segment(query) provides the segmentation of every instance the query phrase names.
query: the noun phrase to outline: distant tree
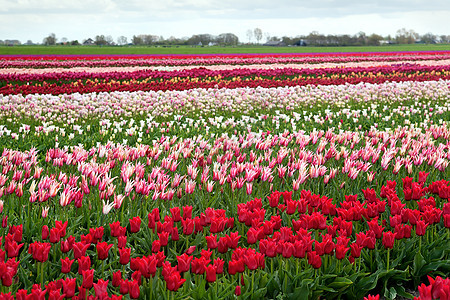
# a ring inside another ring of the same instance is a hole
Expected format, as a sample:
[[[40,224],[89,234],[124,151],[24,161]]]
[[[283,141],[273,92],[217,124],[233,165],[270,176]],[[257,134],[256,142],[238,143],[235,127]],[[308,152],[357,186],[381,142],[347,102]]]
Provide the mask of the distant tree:
[[[62,43],[60,44],[66,44],[68,40],[66,37],[62,37],[64,38],[61,38],[60,42]]]
[[[253,31],[250,29],[248,29],[246,33],[247,39],[248,37],[248,42],[250,43],[253,37]]]
[[[255,28],[253,32],[254,34],[254,36],[257,41],[257,43],[261,43],[259,42],[261,41],[263,37],[263,33],[261,29],[259,28]]]
[[[450,35],[440,35],[440,39],[441,43],[450,43]]]
[[[399,44],[413,44],[419,37],[419,35],[413,30],[412,29],[410,30],[409,31],[404,28],[403,28],[399,30],[398,29],[396,36],[396,42]]]
[[[208,34],[197,34],[199,35],[194,35],[187,40],[187,44],[190,45],[208,45],[209,43],[214,41],[214,37],[212,35]]]
[[[133,44],[136,45],[143,45],[143,42],[141,37],[139,36],[133,36],[132,41]]]
[[[221,45],[234,46],[238,44],[239,42],[239,38],[235,35],[231,33],[222,33],[224,34],[220,34],[216,39],[216,42]]]
[[[105,36],[103,35],[97,35],[95,38],[95,44],[99,46],[107,45],[107,41]]]
[[[117,44],[120,45],[125,45],[129,42],[127,42],[127,38],[124,36],[119,36],[117,40]]]
[[[380,41],[383,40],[383,37],[380,35],[373,33],[375,34],[371,34],[367,39],[367,44],[370,46],[376,46],[380,45]]]
[[[368,38],[367,37],[365,33],[361,31],[357,34],[357,45],[366,45],[367,43]]]
[[[55,45],[57,40],[56,35],[53,33],[49,34],[45,39],[44,37],[43,44],[46,45]]]
[[[286,45],[291,45],[295,44],[295,40],[289,37],[285,36],[283,36],[281,40],[282,40],[282,42]]]
[[[112,36],[111,35],[107,35],[109,36],[106,36],[105,40],[106,40],[107,45],[114,45],[114,40]]]
[[[81,45],[80,44],[78,40],[74,40],[69,43],[73,46]]]
[[[423,35],[422,34],[421,39],[424,43],[429,44],[436,43],[437,36],[431,33],[427,33]]]

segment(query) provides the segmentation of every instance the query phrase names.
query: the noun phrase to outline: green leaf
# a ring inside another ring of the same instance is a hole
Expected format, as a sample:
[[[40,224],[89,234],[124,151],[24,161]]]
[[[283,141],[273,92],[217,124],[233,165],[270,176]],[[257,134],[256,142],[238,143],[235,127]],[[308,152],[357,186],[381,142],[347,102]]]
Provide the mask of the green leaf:
[[[333,282],[328,284],[328,285],[330,288],[339,289],[349,286],[353,284],[353,281],[349,279],[342,277],[337,277]]]
[[[413,299],[415,297],[409,293],[406,292],[404,287],[402,286],[396,286],[394,287],[398,295],[405,298],[409,299]]]
[[[418,251],[414,257],[413,268],[413,274],[417,276],[422,268],[425,264],[426,262],[421,253],[419,252]]]

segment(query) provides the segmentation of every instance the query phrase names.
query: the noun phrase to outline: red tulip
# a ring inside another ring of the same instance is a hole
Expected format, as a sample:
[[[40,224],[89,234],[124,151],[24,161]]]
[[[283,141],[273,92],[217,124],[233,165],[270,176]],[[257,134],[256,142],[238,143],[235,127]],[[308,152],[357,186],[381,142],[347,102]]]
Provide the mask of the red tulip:
[[[178,267],[178,271],[181,272],[185,272],[189,271],[192,259],[193,259],[193,257],[188,255],[185,253],[180,256],[177,256]]]
[[[426,229],[428,225],[425,221],[421,220],[418,220],[416,226],[416,235],[421,236],[425,235],[426,231]]]
[[[119,270],[115,272],[113,272],[113,276],[112,283],[113,287],[118,287],[120,284],[122,280],[122,274],[120,270]]]
[[[154,240],[152,244],[152,251],[153,253],[158,252],[160,251],[161,247],[161,242],[158,240]]]
[[[321,267],[322,263],[321,256],[320,256],[314,251],[309,251],[307,255],[308,259],[308,263],[314,268],[317,269]]]
[[[110,250],[113,245],[105,242],[101,242],[97,244],[97,252],[98,258],[99,260],[103,260],[107,259],[109,250]]]
[[[337,245],[335,250],[336,258],[340,260],[344,259],[346,255],[347,251],[348,253],[349,248],[344,245]]]
[[[186,280],[187,279],[181,278],[181,277],[179,272],[173,272],[167,279],[166,277],[167,288],[168,290],[173,291],[177,291]]]
[[[389,231],[383,233],[382,242],[383,246],[387,249],[392,249],[394,245],[395,239],[395,234]]]
[[[109,280],[103,281],[105,280],[99,279],[98,282],[93,284],[95,293],[96,299],[101,299],[99,300],[107,299],[109,298],[107,290],[107,288]]]
[[[79,258],[78,259],[78,272],[81,276],[82,275],[82,271],[89,270],[91,267],[91,261],[89,256],[83,256]]]
[[[222,274],[223,272],[224,263],[225,263],[223,259],[219,258],[217,258],[214,260],[214,264],[213,264],[216,270],[217,275],[218,274]]]
[[[66,298],[71,298],[75,295],[76,279],[74,278],[66,278],[66,279],[62,281],[63,287],[63,293],[64,293]]]
[[[82,287],[86,289],[90,289],[93,285],[93,279],[94,269],[89,269],[91,270],[83,270],[82,273],[83,280],[82,285]]]
[[[48,239],[50,234],[49,227],[47,225],[43,225],[42,230],[42,240],[44,240]]]
[[[237,285],[239,286],[236,286],[235,290],[235,294],[236,296],[240,296],[241,294],[241,286]]]
[[[195,222],[193,219],[181,219],[181,222],[183,230],[183,234],[186,235],[190,235],[192,234],[194,230]]]
[[[137,216],[129,220],[130,224],[130,231],[131,233],[135,233],[139,232],[141,223],[141,220],[139,216]]]
[[[207,242],[207,248],[210,249],[216,249],[218,247],[217,236],[218,235],[212,235],[212,234],[210,235],[205,237],[205,238]]]
[[[125,265],[129,263],[130,259],[131,252],[131,248],[119,248],[119,255],[120,257],[119,262],[121,265]]]
[[[120,221],[117,221],[109,224],[111,232],[111,236],[113,237],[117,237],[124,236],[126,233],[126,228],[121,226],[120,225]]]
[[[30,245],[28,253],[32,254],[34,260],[41,262],[44,262],[48,260],[48,255],[51,248],[51,244],[49,243],[45,243],[35,242],[31,244]]]
[[[85,256],[86,252],[90,245],[82,242],[77,242],[73,244],[73,248],[72,248],[74,256],[74,259],[77,259],[83,256]]]
[[[125,248],[126,246],[127,240],[127,236],[119,236],[118,239],[118,248]]]
[[[184,206],[183,209],[183,219],[192,219],[192,213],[193,207],[191,206]]]
[[[140,287],[137,281],[129,281],[128,284],[128,291],[131,299],[138,299],[140,295]]]
[[[67,221],[63,223],[61,222],[63,221],[55,221],[55,226],[60,232],[60,237],[65,237],[66,235],[66,230],[68,223],[68,221]]]
[[[216,280],[216,267],[215,269],[214,265],[208,265],[206,268],[206,280],[209,282],[215,282]]]
[[[352,257],[356,258],[360,257],[363,246],[360,245],[356,243],[352,243],[351,245],[350,243],[351,255]]]
[[[174,208],[170,208],[170,213],[171,211],[172,218],[174,222],[179,222],[181,219],[181,212],[180,207],[172,207]]]
[[[75,259],[70,260],[69,257],[67,257],[63,259],[62,258],[60,259],[61,263],[61,273],[68,274],[66,273],[70,273],[72,264],[73,264],[74,260]]]
[[[380,295],[369,295],[366,297],[364,297],[364,300],[378,300],[380,299]]]
[[[124,295],[127,294],[128,294],[129,290],[129,281],[127,280],[121,280],[119,290],[120,294]]]

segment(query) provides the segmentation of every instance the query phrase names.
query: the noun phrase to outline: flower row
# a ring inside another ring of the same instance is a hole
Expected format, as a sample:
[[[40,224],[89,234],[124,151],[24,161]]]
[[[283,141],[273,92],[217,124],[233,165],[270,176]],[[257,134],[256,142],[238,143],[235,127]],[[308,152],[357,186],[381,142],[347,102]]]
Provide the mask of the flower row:
[[[155,293],[162,279],[165,283],[163,290],[177,291],[186,283],[198,285],[200,281],[209,282],[209,289],[217,289],[217,284],[237,285],[236,293],[252,293],[255,286],[244,278],[244,274],[253,276],[257,269],[271,276],[278,276],[283,264],[288,273],[293,267],[297,274],[307,275],[310,270],[318,270],[325,275],[332,267],[339,276],[345,276],[346,269],[372,273],[377,269],[372,258],[373,252],[377,252],[379,262],[388,273],[391,267],[406,268],[412,260],[424,259],[423,255],[433,247],[439,258],[430,257],[427,261],[437,269],[445,267],[449,260],[444,254],[450,229],[450,203],[446,200],[435,199],[431,194],[440,196],[443,190],[450,191],[449,181],[435,181],[426,187],[428,173],[420,172],[417,182],[408,177],[402,178],[401,195],[394,180],[381,187],[379,195],[371,188],[362,190],[364,201],[359,201],[357,195],[349,195],[335,204],[333,199],[304,190],[295,199],[292,192],[273,192],[264,200],[256,199],[237,205],[237,214],[227,218],[225,210],[209,207],[195,215],[192,205],[165,207],[163,217],[157,207],[145,216],[148,221],[145,226],[140,216],[130,218],[127,222],[113,220],[122,218],[118,214],[110,215],[106,211],[108,226],[89,227],[88,233],[79,235],[78,229],[68,222],[56,221],[54,225],[41,218],[32,228],[29,223],[10,225],[0,241],[4,240],[0,255],[1,283],[7,287],[13,286],[16,296],[24,296],[33,283],[32,294],[72,297],[85,298],[93,289],[97,298],[107,298],[112,293],[138,298],[141,292]],[[27,266],[30,279],[28,283],[15,279],[22,271],[20,266]],[[423,264],[412,269],[412,275],[419,279],[424,275]],[[405,256],[404,247],[418,247],[414,254]],[[408,189],[418,194],[413,201],[407,199]],[[359,278],[345,285],[346,290],[358,285]],[[8,215],[3,216],[2,228],[7,228]],[[69,212],[70,222],[75,222],[76,214]],[[38,237],[34,227],[41,224]],[[271,291],[266,287],[264,291],[270,297]],[[336,292],[332,289],[327,292],[332,295]],[[291,267],[284,265],[287,259]],[[354,296],[362,292],[356,290]]]
[[[152,55],[144,56],[36,56],[0,56],[0,68],[50,68],[97,67],[105,67],[118,66],[122,67],[137,66],[150,66],[213,65],[221,64],[234,65],[259,64],[287,64],[296,63],[305,64],[328,63],[339,63],[368,61],[387,62],[404,61],[439,60],[448,59],[450,52],[446,51],[441,51],[437,52],[397,52],[375,53],[343,53],[339,54],[335,53],[313,54],[271,54],[221,55],[197,55],[185,56],[181,55],[173,56]]]

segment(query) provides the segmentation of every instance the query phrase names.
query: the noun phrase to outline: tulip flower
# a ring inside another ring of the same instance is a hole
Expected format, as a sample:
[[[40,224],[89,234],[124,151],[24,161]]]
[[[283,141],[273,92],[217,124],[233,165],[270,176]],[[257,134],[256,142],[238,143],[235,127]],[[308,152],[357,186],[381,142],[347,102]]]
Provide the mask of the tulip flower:
[[[97,299],[107,299],[109,298],[107,290],[107,288],[109,280],[103,281],[105,280],[99,279],[97,283],[93,283],[94,288],[95,292],[95,295]]]
[[[99,260],[103,260],[107,259],[109,250],[111,249],[113,245],[105,242],[102,242],[97,244],[97,252],[98,258]]]
[[[93,285],[93,279],[94,269],[89,269],[91,270],[83,270],[82,272],[82,276],[83,280],[82,283],[82,287],[86,289],[90,289]]]
[[[139,216],[137,216],[129,220],[130,222],[130,231],[131,233],[135,233],[139,232],[141,223],[141,220]]]
[[[61,273],[68,274],[66,273],[70,273],[72,264],[76,260],[72,259],[72,260],[67,257],[63,259],[63,258],[60,259],[61,263]]]

